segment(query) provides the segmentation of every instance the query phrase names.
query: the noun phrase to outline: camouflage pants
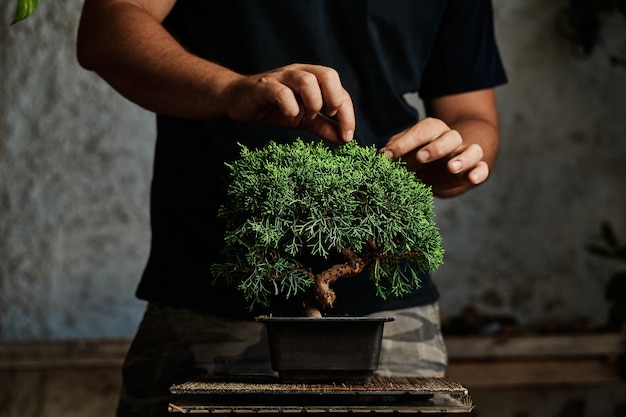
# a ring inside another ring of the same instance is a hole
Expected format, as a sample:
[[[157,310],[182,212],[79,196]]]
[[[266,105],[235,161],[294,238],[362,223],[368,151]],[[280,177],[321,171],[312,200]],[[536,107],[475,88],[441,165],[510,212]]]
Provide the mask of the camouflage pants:
[[[118,417],[145,417],[168,416],[167,406],[171,399],[167,393],[172,384],[182,382],[202,374],[251,373],[271,373],[269,354],[264,325],[253,321],[232,320],[219,316],[164,306],[151,303],[148,307],[136,336],[129,350],[123,369],[123,388],[117,412]],[[386,376],[443,376],[447,360],[446,352],[440,329],[438,304],[432,304],[399,310],[377,312],[374,316],[393,316],[396,320],[385,323],[378,374]]]

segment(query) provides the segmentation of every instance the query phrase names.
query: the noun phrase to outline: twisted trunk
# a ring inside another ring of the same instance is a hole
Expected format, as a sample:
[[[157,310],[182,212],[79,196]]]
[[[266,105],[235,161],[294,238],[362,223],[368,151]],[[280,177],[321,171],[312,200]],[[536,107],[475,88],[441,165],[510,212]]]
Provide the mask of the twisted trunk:
[[[350,250],[346,248],[342,248],[341,253],[346,260],[345,263],[334,265],[327,269],[315,275],[314,280],[313,291],[315,299],[324,307],[332,308],[337,295],[330,286],[339,279],[351,277],[361,273],[370,262],[370,257],[361,257]],[[304,308],[306,316],[313,317],[321,317],[321,312],[309,302],[305,302]]]

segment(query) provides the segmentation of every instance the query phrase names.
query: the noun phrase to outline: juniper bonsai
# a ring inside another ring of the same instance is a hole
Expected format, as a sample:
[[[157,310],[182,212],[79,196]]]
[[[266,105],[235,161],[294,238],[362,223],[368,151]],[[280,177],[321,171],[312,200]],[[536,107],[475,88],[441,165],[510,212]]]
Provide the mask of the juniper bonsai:
[[[243,295],[250,309],[259,306],[267,307],[272,296],[301,297],[311,289],[316,303],[306,302],[305,315],[321,316],[319,308],[331,308],[335,300],[335,294],[331,286],[337,279],[355,276],[368,267],[379,297],[402,296],[420,286],[420,274],[436,269],[442,263],[443,253],[440,235],[434,221],[432,192],[399,162],[387,160],[372,147],[362,147],[353,142],[333,150],[320,143],[306,143],[298,139],[293,144],[281,145],[271,142],[263,148],[253,151],[241,145],[241,158],[227,165],[228,173],[227,200],[217,213],[226,223],[225,246],[223,252],[223,262],[212,265],[213,276],[238,289]],[[328,259],[341,254],[341,262],[317,272],[307,263],[307,259]]]

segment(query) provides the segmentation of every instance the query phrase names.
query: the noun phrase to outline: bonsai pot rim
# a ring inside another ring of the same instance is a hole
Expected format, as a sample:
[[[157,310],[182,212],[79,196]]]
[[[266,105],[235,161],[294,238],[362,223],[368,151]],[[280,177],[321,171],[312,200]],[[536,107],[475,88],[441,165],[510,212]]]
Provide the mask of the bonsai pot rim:
[[[256,321],[267,323],[276,322],[387,322],[394,321],[395,317],[385,316],[378,317],[374,316],[331,316],[315,317],[293,316],[260,316],[255,318]]]

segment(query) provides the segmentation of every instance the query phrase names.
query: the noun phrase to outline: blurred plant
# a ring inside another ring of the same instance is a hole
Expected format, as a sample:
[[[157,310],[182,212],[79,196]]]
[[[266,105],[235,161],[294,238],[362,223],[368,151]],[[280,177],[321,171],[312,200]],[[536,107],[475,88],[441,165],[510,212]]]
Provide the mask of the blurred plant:
[[[14,24],[23,20],[30,16],[39,4],[40,0],[18,0],[17,4],[16,11],[14,18],[11,24]]]
[[[558,27],[561,34],[571,42],[574,55],[580,58],[587,58],[592,54],[602,35],[602,18],[606,15],[617,12],[626,17],[626,0],[568,0],[558,20]],[[613,55],[610,58],[611,63],[615,65],[626,66],[626,53],[621,56]]]
[[[626,269],[622,269],[612,274],[605,288],[605,295],[611,306],[609,310],[608,323],[609,327],[615,330],[622,330],[626,324]],[[626,264],[626,244],[619,241],[611,225],[607,222],[602,222],[600,228],[600,236],[603,244],[591,243],[587,245],[587,249],[590,253],[604,258],[614,260]]]

